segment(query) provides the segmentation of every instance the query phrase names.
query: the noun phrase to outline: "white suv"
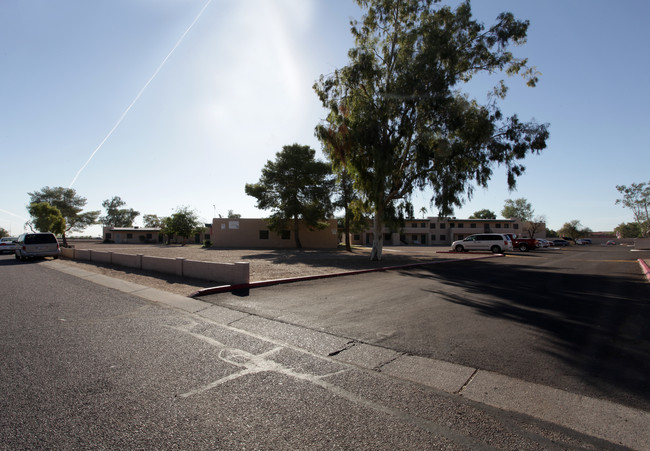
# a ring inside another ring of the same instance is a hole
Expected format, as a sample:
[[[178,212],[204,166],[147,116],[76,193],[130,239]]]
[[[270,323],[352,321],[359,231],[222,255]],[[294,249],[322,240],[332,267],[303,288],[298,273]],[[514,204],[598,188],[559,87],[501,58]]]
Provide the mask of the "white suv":
[[[60,254],[60,249],[59,244],[55,236],[51,233],[47,232],[48,233],[27,233],[20,235],[16,242],[15,259],[26,260],[29,258],[43,257],[50,256],[56,259]]]
[[[512,251],[513,249],[512,242],[509,236],[501,234],[486,233],[480,234],[471,235],[462,240],[454,241],[451,246],[453,251],[460,252],[475,250],[488,250],[494,253],[500,253],[506,250]]]

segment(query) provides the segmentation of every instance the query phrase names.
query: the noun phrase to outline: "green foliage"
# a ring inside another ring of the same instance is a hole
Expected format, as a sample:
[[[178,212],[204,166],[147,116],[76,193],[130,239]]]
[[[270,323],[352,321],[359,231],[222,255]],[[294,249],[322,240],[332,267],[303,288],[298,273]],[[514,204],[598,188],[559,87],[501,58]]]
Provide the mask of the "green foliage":
[[[617,185],[616,188],[624,197],[615,201],[617,205],[621,204],[625,208],[629,208],[632,212],[635,220],[641,231],[643,237],[650,237],[650,215],[649,211],[650,201],[650,181],[647,183],[632,183],[629,187],[624,185]]]
[[[212,242],[211,240],[204,240],[203,247],[207,248],[211,247],[213,243]]]
[[[495,219],[497,218],[496,213],[495,213],[488,209],[484,209],[477,211],[470,216],[469,215],[469,219]]]
[[[163,226],[161,232],[169,236],[176,235],[187,239],[195,233],[205,230],[203,224],[199,221],[197,213],[187,207],[181,206],[183,207],[178,207],[172,215],[163,219]]]
[[[234,211],[232,210],[228,210],[227,218],[232,219],[239,219],[241,218],[241,214],[234,213]]]
[[[144,227],[149,228],[162,228],[164,223],[164,218],[159,218],[157,215],[153,214],[146,214],[144,215],[143,216],[143,223]]]
[[[546,236],[549,238],[559,238],[560,234],[556,231],[551,229],[547,229],[546,232]]]
[[[474,184],[486,187],[496,163],[506,168],[509,186],[514,188],[517,177],[526,169],[518,161],[530,153],[538,153],[545,148],[548,135],[548,126],[521,122],[516,115],[505,118],[496,103],[506,95],[507,89],[503,81],[492,91],[490,100],[484,106],[460,93],[460,85],[479,73],[522,74],[533,87],[538,77],[526,60],[514,57],[507,47],[525,41],[528,22],[515,20],[511,13],[502,13],[490,29],[472,19],[469,2],[464,2],[454,10],[448,7],[434,7],[438,2],[430,0],[357,0],[366,10],[362,23],[352,22],[352,30],[356,45],[349,52],[349,64],[330,75],[321,77],[314,87],[323,105],[329,112],[326,122],[315,129],[318,138],[333,150],[332,158],[348,169],[357,187],[375,214],[373,259],[381,258],[384,218],[388,211],[399,211],[399,204],[406,205],[415,189],[432,188],[432,202],[445,217],[473,193]]]
[[[631,222],[629,223],[622,223],[617,226],[614,230],[621,238],[643,238],[643,232],[640,225],[636,222]]]
[[[582,226],[579,220],[573,220],[564,224],[562,228],[558,232],[561,236],[565,236],[570,238],[575,239],[582,237],[586,237],[590,236],[592,232],[591,229],[583,227]]]
[[[530,203],[524,198],[520,198],[515,200],[507,199],[505,202],[504,207],[501,213],[504,218],[511,219],[517,218],[523,221],[528,221],[532,220],[534,212]]]
[[[120,208],[126,204],[120,197],[116,196],[109,200],[105,200],[102,205],[106,210],[106,216],[98,218],[104,226],[117,227],[133,227],[133,221],[140,213],[132,209]]]
[[[40,232],[51,232],[57,235],[62,235],[66,229],[66,223],[59,209],[46,202],[31,203],[27,210],[32,218],[33,218],[32,225],[34,229]]]
[[[32,193],[27,193],[30,197],[30,204],[46,203],[58,209],[65,221],[65,229],[62,235],[64,245],[67,247],[66,232],[75,231],[81,231],[97,222],[100,211],[81,212],[86,203],[86,199],[76,194],[75,190],[71,188],[57,187],[51,188],[47,186],[40,191],[36,191]]]
[[[0,228],[0,238],[7,237],[9,237],[10,236],[9,232],[5,229],[1,227]]]
[[[331,216],[333,209],[330,197],[333,187],[330,166],[326,163],[315,160],[315,151],[307,146],[294,144],[285,146],[282,151],[277,153],[275,161],[268,161],[262,170],[262,174],[258,183],[245,185],[245,194],[257,198],[257,207],[263,210],[272,210],[272,215],[268,218],[269,228],[277,232],[293,229],[297,248],[302,248],[299,236],[299,224],[301,219],[311,229],[321,229],[327,226],[325,220]]]

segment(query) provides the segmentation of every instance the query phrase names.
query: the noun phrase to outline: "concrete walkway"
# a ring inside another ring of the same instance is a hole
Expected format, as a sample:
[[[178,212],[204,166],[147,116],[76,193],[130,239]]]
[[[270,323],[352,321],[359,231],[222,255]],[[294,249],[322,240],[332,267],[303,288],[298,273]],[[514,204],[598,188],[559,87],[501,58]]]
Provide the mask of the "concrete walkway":
[[[46,267],[107,287],[176,309],[195,314],[243,333],[265,338],[280,345],[303,349],[326,358],[378,372],[387,376],[410,381],[497,408],[523,414],[619,445],[640,450],[650,450],[650,412],[630,408],[622,405],[508,377],[500,374],[438,360],[407,355],[388,349],[349,340],[329,334],[265,319],[190,298],[116,279],[99,274],[58,264],[54,261],[45,261]]]

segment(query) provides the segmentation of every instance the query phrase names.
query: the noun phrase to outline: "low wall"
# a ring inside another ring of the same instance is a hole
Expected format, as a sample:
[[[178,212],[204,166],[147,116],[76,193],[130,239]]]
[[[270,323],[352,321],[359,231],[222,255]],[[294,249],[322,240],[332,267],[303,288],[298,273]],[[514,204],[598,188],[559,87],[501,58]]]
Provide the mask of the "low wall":
[[[250,282],[250,268],[247,262],[228,263],[210,262],[189,260],[182,258],[153,257],[140,254],[122,254],[84,249],[62,248],[62,258],[121,266],[179,276],[229,284],[246,284]]]
[[[634,240],[634,245],[635,249],[642,249],[646,250],[650,249],[650,238],[638,238]]]

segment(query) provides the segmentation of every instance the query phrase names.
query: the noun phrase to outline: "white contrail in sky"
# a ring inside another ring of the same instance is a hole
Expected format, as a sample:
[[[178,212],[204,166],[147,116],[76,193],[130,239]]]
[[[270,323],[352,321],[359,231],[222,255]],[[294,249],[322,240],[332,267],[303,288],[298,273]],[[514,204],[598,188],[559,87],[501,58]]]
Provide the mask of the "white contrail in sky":
[[[28,219],[24,217],[13,213],[11,212],[0,208],[0,212],[4,213],[8,215],[13,216],[20,219],[25,220],[27,220]]]
[[[130,110],[138,100],[149,85],[154,79],[160,71],[167,61],[184,39],[185,37],[197,22],[213,0],[208,0],[194,20],[182,35],[146,83],[123,113],[109,132],[92,153],[88,159],[84,164],[77,172],[69,186],[71,188],[81,173],[91,161],[96,154],[119,126]]]

